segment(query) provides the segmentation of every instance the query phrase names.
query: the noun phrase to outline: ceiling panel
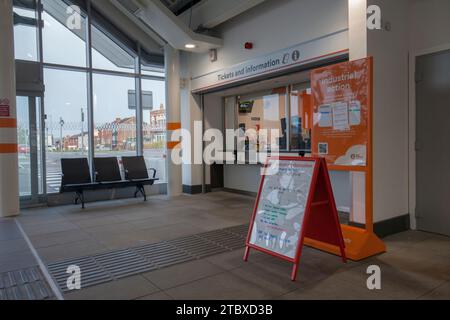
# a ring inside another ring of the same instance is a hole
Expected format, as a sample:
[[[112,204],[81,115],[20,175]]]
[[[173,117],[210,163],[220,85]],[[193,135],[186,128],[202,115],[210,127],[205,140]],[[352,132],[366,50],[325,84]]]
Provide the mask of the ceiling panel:
[[[161,0],[162,3],[172,11],[175,15],[179,15],[189,9],[196,4],[202,1],[203,0]]]

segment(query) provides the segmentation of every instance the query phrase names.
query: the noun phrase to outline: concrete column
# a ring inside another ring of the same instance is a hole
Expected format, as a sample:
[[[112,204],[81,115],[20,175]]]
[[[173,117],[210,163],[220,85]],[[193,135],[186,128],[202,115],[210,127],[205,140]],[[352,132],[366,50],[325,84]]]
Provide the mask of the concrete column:
[[[190,142],[190,163],[183,163],[182,176],[183,192],[190,193],[200,193],[202,190],[202,170],[203,168],[201,163],[202,159],[202,115],[200,95],[191,93],[191,81],[190,81],[192,74],[190,67],[190,61],[191,53],[185,52],[181,52],[181,77],[183,80],[183,84],[181,88],[181,116],[182,128],[190,132],[191,136]],[[187,144],[183,148],[183,152],[189,151],[184,149]]]
[[[367,56],[367,0],[349,0],[349,6],[348,4],[349,12],[349,50],[350,60],[356,60],[368,57]]]
[[[172,151],[177,152],[176,148],[180,148],[179,141],[172,141],[172,133],[173,131],[181,128],[180,92],[180,52],[169,45],[165,45],[165,65],[166,87],[166,104],[167,138],[167,166],[168,196],[177,196],[182,194],[182,165],[173,163],[171,156]]]
[[[374,222],[388,221],[394,218],[407,216],[410,211],[408,205],[408,187],[409,183],[408,162],[409,157],[408,150],[409,143],[408,136],[408,104],[409,100],[408,83],[409,72],[408,63],[409,41],[408,37],[411,33],[409,27],[410,22],[408,12],[410,5],[410,0],[398,0],[394,1],[382,0],[367,0],[367,6],[374,5],[380,6],[383,26],[381,30],[369,30],[367,36],[367,54],[374,57],[374,85],[373,134],[373,202]],[[390,28],[385,28],[388,23]]]
[[[367,57],[367,0],[349,0],[349,51],[350,60],[355,60],[362,59]],[[360,224],[365,224],[365,173],[357,172],[351,173],[352,195],[352,204],[350,216],[350,221]]]
[[[2,0],[0,3],[0,105],[0,217],[11,217],[19,214],[18,164],[16,105],[15,66],[14,51],[14,40],[13,19],[12,0]]]

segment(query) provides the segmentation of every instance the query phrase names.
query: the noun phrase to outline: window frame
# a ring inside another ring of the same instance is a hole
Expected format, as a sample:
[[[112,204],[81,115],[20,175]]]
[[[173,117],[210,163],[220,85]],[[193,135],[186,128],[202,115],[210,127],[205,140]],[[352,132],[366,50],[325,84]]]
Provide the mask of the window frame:
[[[40,74],[45,84],[44,69],[53,69],[61,71],[72,71],[85,72],[87,76],[86,85],[88,89],[87,114],[89,144],[88,159],[91,164],[95,155],[94,132],[93,89],[93,74],[100,74],[114,76],[131,77],[135,79],[136,101],[136,155],[143,155],[143,132],[142,123],[143,119],[142,100],[142,80],[146,79],[160,81],[165,83],[165,75],[162,71],[160,76],[156,75],[151,75],[145,74],[142,70],[143,62],[148,60],[149,57],[156,57],[156,55],[147,53],[142,47],[140,43],[131,39],[94,8],[93,7],[90,0],[70,0],[70,3],[79,6],[86,18],[86,66],[82,66],[61,64],[44,62],[43,35],[43,12],[44,8],[41,0],[35,0],[36,6],[35,10],[38,23],[37,30],[37,62],[40,66]],[[134,70],[129,72],[123,71],[108,70],[93,68],[92,61],[92,27],[94,26],[100,30],[121,48],[134,57]],[[46,151],[44,147],[42,151],[42,176],[47,177],[46,158]],[[47,199],[47,184],[46,179],[43,179],[42,198]],[[157,69],[157,64],[162,62],[161,71],[164,70],[164,56],[160,60],[155,62],[155,68]],[[40,99],[41,109],[45,111],[45,97]]]
[[[304,91],[310,87],[310,81],[303,81],[305,82],[293,83],[277,88],[286,88],[285,95],[285,103],[286,127],[286,149],[281,149],[277,152],[281,154],[285,154],[300,153],[306,150],[293,149],[291,141],[292,109],[291,93],[292,93],[294,87],[298,86],[301,87],[305,87]],[[238,95],[227,96],[222,98],[225,102],[225,99],[230,98],[235,99],[234,108],[234,127],[238,129],[239,123],[239,111],[238,113],[240,97],[243,96],[260,96],[268,91],[278,89],[276,88],[266,90],[249,92],[244,94]],[[235,153],[237,150],[235,144]],[[282,108],[282,106],[279,107]]]
[[[13,2],[13,12],[15,7],[16,9],[32,12],[34,13],[34,18],[36,21],[36,26],[28,26],[36,29],[35,31],[36,33],[34,41],[36,46],[35,51],[36,57],[28,59],[27,58],[23,59],[16,59],[18,60],[22,60],[26,61],[37,62],[37,63],[41,62],[41,53],[40,46],[42,37],[41,36],[42,25],[38,22],[41,21],[41,13],[38,9],[41,2],[41,0],[32,0],[33,6],[34,7],[18,6]],[[14,36],[14,43],[16,48],[16,43],[17,39]],[[16,26],[14,23],[14,34],[16,31]],[[23,17],[19,15],[18,19],[22,19]],[[34,19],[29,17],[25,17],[25,19]],[[16,18],[16,14],[14,11],[14,19]]]
[[[43,4],[43,0],[36,0],[40,9],[38,12],[38,21],[42,21],[39,24],[39,39],[41,50],[41,55],[40,61],[43,65],[43,67],[50,66],[61,67],[62,70],[65,67],[73,68],[71,67],[77,67],[85,69],[88,69],[88,56],[87,52],[88,46],[88,37],[87,39],[88,31],[88,24],[90,20],[88,17],[88,5],[86,1],[80,0],[60,0],[68,5],[70,3],[79,7],[80,8],[83,19],[85,19],[84,24],[85,32],[83,42],[84,40],[85,54],[84,60],[85,64],[83,65],[78,65],[62,63],[48,62],[44,62],[45,58],[44,51],[45,53],[44,42],[44,19],[43,14],[45,10],[45,6]]]
[[[289,95],[289,109],[288,107],[289,113],[289,121],[288,125],[289,129],[289,138],[288,136],[289,142],[289,153],[296,153],[305,152],[305,154],[308,154],[307,150],[295,149],[291,147],[291,133],[290,131],[292,127],[292,103],[291,99],[292,97],[291,95],[294,90],[294,87],[299,87],[299,90],[306,90],[311,89],[311,81],[303,81],[305,82],[294,83],[289,85],[288,93]],[[309,153],[311,153],[311,149],[309,149]],[[312,133],[313,132],[310,132],[310,138]],[[302,124],[304,120],[302,117]]]
[[[279,110],[277,111],[281,112],[282,108],[284,108],[284,112],[286,119],[286,149],[279,149],[279,153],[284,153],[289,152],[290,145],[289,138],[289,132],[288,124],[291,122],[287,120],[290,116],[289,111],[290,111],[289,106],[289,100],[288,102],[289,97],[288,86],[283,86],[281,87],[273,88],[271,89],[253,92],[246,93],[241,95],[235,96],[235,128],[238,129],[239,127],[239,103],[242,97],[253,97],[264,98],[264,97],[277,94],[279,98],[284,94],[275,92],[270,94],[270,91],[281,89],[285,89],[284,98],[284,105],[278,105]]]

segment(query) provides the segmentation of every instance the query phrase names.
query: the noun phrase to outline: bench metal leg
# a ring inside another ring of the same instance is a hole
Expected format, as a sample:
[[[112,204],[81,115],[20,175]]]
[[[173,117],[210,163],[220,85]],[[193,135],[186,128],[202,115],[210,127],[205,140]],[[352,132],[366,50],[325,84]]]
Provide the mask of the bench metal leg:
[[[75,199],[75,204],[78,204],[78,201],[79,199],[82,205],[82,209],[85,209],[84,192],[81,189],[81,191],[77,191],[76,193],[77,197]]]
[[[144,186],[141,186],[142,193],[144,198],[144,201],[148,201],[147,200],[146,194]]]
[[[144,198],[144,201],[148,201],[147,200],[145,189],[143,185],[138,185],[140,186],[136,186],[136,190],[134,196],[136,198],[138,193],[141,193]]]

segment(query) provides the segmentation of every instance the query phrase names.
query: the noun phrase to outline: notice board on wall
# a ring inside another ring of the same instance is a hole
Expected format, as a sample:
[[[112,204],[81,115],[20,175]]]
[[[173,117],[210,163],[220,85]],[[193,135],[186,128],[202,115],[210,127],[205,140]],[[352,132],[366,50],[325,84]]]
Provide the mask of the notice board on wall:
[[[328,164],[340,166],[367,166],[368,158],[370,123],[370,118],[372,106],[372,57],[364,59],[337,64],[314,70],[311,74],[312,101],[313,105],[312,152],[314,156],[326,157]]]
[[[257,250],[288,261],[294,264],[291,279],[295,280],[305,237],[338,248],[345,262],[344,242],[339,222],[337,210],[325,159],[321,158],[281,157],[278,158],[269,158],[266,163],[248,233],[244,260],[248,259],[250,248]]]

